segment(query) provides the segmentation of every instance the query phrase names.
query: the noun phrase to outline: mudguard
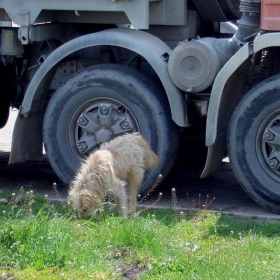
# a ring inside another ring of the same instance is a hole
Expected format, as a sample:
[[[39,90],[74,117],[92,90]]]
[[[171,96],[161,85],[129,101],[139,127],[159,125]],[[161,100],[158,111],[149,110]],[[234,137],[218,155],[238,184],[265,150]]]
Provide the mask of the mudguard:
[[[49,84],[60,61],[69,55],[81,49],[89,47],[104,45],[116,46],[126,48],[139,54],[147,60],[158,75],[165,89],[169,102],[174,122],[180,126],[186,126],[186,108],[184,99],[184,95],[173,83],[170,78],[168,73],[167,62],[162,59],[160,56],[171,51],[169,47],[161,40],[154,36],[142,31],[123,28],[124,29],[111,29],[83,36],[70,41],[52,52],[36,73],[28,87],[24,98],[21,110],[21,115],[42,110],[47,92]]]
[[[248,60],[250,55],[266,48],[280,46],[280,33],[267,33],[256,38],[253,43],[248,43],[241,48],[225,65],[218,74],[214,82],[211,94],[208,111],[206,129],[206,146],[208,146],[208,152],[207,159],[201,178],[204,178],[216,170],[219,166],[226,153],[227,133],[227,128],[232,114],[236,106],[242,97],[242,91],[244,76],[244,72],[248,70],[251,64]]]

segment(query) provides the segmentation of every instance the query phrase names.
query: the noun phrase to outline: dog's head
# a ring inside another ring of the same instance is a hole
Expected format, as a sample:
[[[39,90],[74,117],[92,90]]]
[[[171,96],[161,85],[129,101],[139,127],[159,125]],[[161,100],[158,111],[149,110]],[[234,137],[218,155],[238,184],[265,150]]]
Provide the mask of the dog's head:
[[[97,190],[88,187],[88,185],[84,183],[80,185],[76,185],[75,183],[71,185],[70,190],[68,194],[67,203],[70,208],[76,211],[77,211],[79,219],[86,218],[96,209],[100,208],[101,206],[101,199],[100,195]]]
[[[111,159],[111,154],[103,151],[98,150],[90,155],[87,159],[81,166],[72,183],[71,184],[68,196],[68,204],[71,208],[77,210],[79,218],[85,218],[89,216],[95,209],[99,209],[102,205],[102,200],[104,193],[104,186],[108,180],[108,175],[109,165],[108,163]]]

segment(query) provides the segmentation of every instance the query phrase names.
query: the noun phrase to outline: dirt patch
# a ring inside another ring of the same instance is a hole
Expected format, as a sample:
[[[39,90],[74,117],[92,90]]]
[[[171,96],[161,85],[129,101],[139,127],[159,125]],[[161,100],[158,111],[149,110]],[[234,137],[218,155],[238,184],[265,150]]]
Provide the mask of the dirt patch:
[[[0,280],[17,280],[17,278],[15,278],[13,274],[9,273],[5,273],[1,275],[0,276]]]
[[[145,267],[139,266],[140,262],[137,260],[133,260],[130,264],[126,266],[121,268],[121,272],[123,277],[124,275],[124,279],[129,280],[134,280],[136,279],[147,270]]]

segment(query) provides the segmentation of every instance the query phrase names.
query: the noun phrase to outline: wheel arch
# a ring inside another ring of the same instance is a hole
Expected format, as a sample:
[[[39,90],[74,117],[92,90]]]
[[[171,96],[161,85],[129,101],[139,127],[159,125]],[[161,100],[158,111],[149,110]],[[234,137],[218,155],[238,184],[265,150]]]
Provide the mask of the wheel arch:
[[[38,115],[43,115],[45,101],[48,93],[48,88],[60,62],[67,57],[75,52],[85,48],[105,45],[122,47],[137,53],[146,59],[158,76],[164,88],[169,101],[173,122],[182,127],[187,126],[187,115],[184,95],[173,83],[170,78],[168,73],[167,62],[161,56],[166,53],[168,54],[171,50],[165,43],[158,38],[146,32],[123,28],[114,28],[95,33],[82,36],[72,40],[64,44],[51,53],[37,71],[31,81],[26,91],[20,111],[14,127],[12,147],[10,157],[10,163],[22,162],[27,160],[34,159],[41,155],[42,145],[40,141],[33,142],[32,147],[22,139],[38,139],[37,134],[40,133],[39,128],[42,127],[42,116],[38,119]]]
[[[186,126],[186,108],[183,94],[172,82],[169,76],[167,66],[167,62],[161,58],[162,55],[171,51],[169,47],[164,42],[152,35],[142,31],[123,28],[116,28],[82,36],[68,42],[52,52],[35,74],[27,89],[23,102],[21,110],[22,115],[42,110],[47,93],[46,89],[50,82],[58,65],[63,59],[77,51],[85,48],[105,45],[125,48],[134,52],[144,57],[157,74],[164,88],[168,98],[171,110],[173,121],[180,126]]]
[[[209,104],[206,129],[206,145],[208,148],[208,153],[206,163],[203,171],[201,177],[204,178],[216,170],[219,166],[226,152],[227,132],[228,125],[232,114],[235,108],[242,97],[242,90],[243,83],[241,82],[244,78],[244,71],[250,67],[250,56],[266,48],[280,46],[280,38],[279,33],[268,33],[257,37],[252,44],[248,43],[241,48],[224,66],[215,79],[212,90]]]

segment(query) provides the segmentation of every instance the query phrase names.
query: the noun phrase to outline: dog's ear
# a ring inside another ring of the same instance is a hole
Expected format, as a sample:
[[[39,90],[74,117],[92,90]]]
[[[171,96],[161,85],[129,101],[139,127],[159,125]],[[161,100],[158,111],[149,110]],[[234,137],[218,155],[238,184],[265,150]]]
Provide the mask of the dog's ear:
[[[83,202],[87,202],[91,200],[94,195],[93,195],[88,191],[90,190],[84,189],[81,191],[81,198]]]
[[[99,184],[100,186],[104,184],[104,179],[102,175],[102,173],[98,172],[95,173],[91,175],[93,176],[90,178],[95,180],[95,184]]]
[[[81,207],[83,211],[83,217],[85,217],[85,215],[87,212],[91,212],[91,211],[94,206],[96,200],[95,195],[94,195],[89,192],[90,191],[86,189],[81,192]],[[86,211],[83,210],[86,209]]]

